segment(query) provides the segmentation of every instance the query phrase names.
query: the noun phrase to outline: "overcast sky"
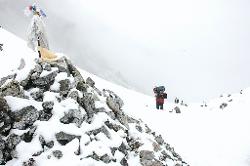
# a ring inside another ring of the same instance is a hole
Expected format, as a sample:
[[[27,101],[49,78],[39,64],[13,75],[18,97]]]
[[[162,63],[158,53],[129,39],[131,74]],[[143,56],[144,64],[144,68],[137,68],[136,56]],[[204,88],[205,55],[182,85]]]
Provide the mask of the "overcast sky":
[[[152,88],[156,85],[165,85],[171,100],[176,96],[187,101],[201,101],[218,96],[222,93],[238,92],[250,85],[250,58],[249,54],[250,32],[250,0],[125,0],[55,0],[51,1],[45,0],[39,0],[37,4],[43,8],[49,17],[45,20],[50,44],[54,51],[67,53],[78,66],[107,79],[126,85],[138,91],[152,95]],[[30,19],[23,15],[23,8],[35,1],[29,0],[0,0],[0,24],[24,39],[27,27]]]

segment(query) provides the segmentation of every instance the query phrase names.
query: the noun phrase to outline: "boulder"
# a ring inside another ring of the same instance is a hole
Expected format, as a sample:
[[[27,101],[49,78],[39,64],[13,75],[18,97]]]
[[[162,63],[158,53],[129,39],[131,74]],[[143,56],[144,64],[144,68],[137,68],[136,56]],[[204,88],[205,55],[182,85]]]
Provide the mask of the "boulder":
[[[33,92],[30,94],[33,99],[39,102],[42,102],[43,100],[43,98],[44,94],[43,96],[44,91],[42,89],[38,89],[40,90]]]
[[[88,117],[88,121],[89,123],[91,122],[95,112],[95,103],[94,98],[92,93],[84,93],[83,97],[78,100],[78,103],[84,108],[86,112]]]
[[[8,105],[6,100],[2,97],[0,95],[0,134],[6,136],[8,135],[13,123],[13,121],[10,116],[9,113],[10,113],[10,109]]]
[[[60,132],[55,135],[57,140],[61,145],[65,145],[70,142],[74,139],[76,138],[80,139],[80,136],[79,136],[68,134],[64,132]]]
[[[71,83],[69,79],[67,79],[59,81],[60,87],[60,95],[63,96],[67,96],[67,95],[69,92],[71,88]]]
[[[63,158],[63,153],[59,150],[54,150],[52,153],[54,157],[58,158],[59,160],[62,156]]]
[[[21,135],[21,139],[26,142],[27,142],[27,143],[32,141],[33,137],[34,134],[37,128],[36,126],[32,126],[29,131]]]
[[[13,128],[20,129],[22,130],[25,129],[30,126],[34,124],[33,123],[39,118],[39,113],[35,107],[33,106],[30,106],[26,107],[18,111],[12,112],[11,111],[11,116],[14,120]]]
[[[181,113],[181,111],[179,107],[177,106],[173,109],[177,112],[175,113]]]
[[[29,160],[24,162],[23,162],[22,166],[37,166],[36,162],[33,158],[29,158]]]
[[[102,133],[105,135],[106,135],[107,138],[111,139],[111,134],[110,133],[105,126],[101,126],[103,127],[97,128],[97,129],[86,132],[86,134],[90,135],[88,136],[92,135],[96,136],[97,134]]]
[[[21,90],[20,86],[19,82],[18,82],[14,80],[12,81],[6,85],[1,88],[0,89],[0,96],[11,96],[16,97],[25,98],[25,96],[22,89]]]
[[[108,95],[106,99],[106,102],[110,109],[115,112],[119,112],[121,108],[124,104],[121,98],[113,92],[109,90],[104,90],[104,92],[108,93]]]
[[[86,80],[86,82],[89,86],[93,88],[95,85],[95,83],[89,76]]]
[[[43,102],[42,105],[43,108],[45,113],[51,113],[52,108],[53,110],[54,102],[52,101],[45,101],[47,102]]]
[[[55,78],[57,75],[57,71],[55,71],[45,76],[41,77],[39,77],[39,78],[32,81],[33,85],[36,87],[43,88],[41,89],[48,90],[50,86],[54,83]]]
[[[74,123],[78,126],[76,127],[81,127],[81,125],[83,121],[83,117],[80,110],[76,109],[72,109],[68,111],[60,120],[60,122],[65,124]]]
[[[78,101],[79,97],[78,91],[72,91],[71,93],[70,91],[67,97],[67,98],[71,98],[75,100],[76,101]]]

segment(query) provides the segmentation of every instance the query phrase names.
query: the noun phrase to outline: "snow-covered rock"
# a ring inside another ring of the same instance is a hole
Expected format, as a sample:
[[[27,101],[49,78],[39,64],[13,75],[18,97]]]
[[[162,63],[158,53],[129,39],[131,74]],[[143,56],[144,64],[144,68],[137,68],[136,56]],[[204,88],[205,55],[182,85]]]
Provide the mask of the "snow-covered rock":
[[[75,66],[66,58],[63,57],[56,62],[44,62],[40,60],[36,60],[27,77],[20,80],[13,79],[8,83],[2,85],[0,89],[0,101],[1,111],[0,118],[1,122],[0,145],[0,158],[1,164],[12,165],[52,165],[57,160],[63,161],[63,165],[124,165],[162,166],[165,165],[187,165],[177,153],[173,151],[160,135],[157,135],[153,132],[141,121],[127,115],[122,109],[124,104],[122,99],[114,92],[110,90],[100,90],[95,87],[95,82],[89,77],[85,80]],[[73,164],[72,162],[69,158],[74,159]],[[19,73],[14,74],[19,77]],[[54,87],[59,84],[59,88]]]

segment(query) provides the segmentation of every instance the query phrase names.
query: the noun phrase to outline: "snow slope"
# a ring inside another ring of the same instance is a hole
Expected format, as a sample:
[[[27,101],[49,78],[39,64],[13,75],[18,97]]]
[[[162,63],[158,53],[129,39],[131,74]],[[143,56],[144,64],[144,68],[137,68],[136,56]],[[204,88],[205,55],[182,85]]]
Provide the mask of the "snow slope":
[[[141,119],[150,126],[154,130],[162,134],[163,138],[174,147],[177,152],[184,158],[186,162],[193,166],[245,166],[250,165],[250,134],[249,130],[250,126],[250,89],[243,90],[241,94],[224,95],[221,97],[207,102],[208,107],[201,107],[199,103],[188,104],[188,107],[183,106],[179,106],[181,110],[181,114],[170,112],[176,105],[172,103],[166,103],[164,111],[155,110],[153,98],[118,86],[101,79],[83,70],[81,72],[84,77],[90,76],[96,82],[96,86],[100,89],[111,89],[123,99],[125,104],[123,110],[127,113]],[[25,42],[6,31],[0,28],[0,43],[4,44],[2,53],[0,51],[0,77],[8,75],[12,69],[16,71],[16,69],[23,57],[27,66],[34,65],[33,60],[37,55],[29,49],[26,46]],[[227,105],[224,109],[220,109],[221,103],[227,103]],[[28,74],[24,72],[22,74],[24,78]]]

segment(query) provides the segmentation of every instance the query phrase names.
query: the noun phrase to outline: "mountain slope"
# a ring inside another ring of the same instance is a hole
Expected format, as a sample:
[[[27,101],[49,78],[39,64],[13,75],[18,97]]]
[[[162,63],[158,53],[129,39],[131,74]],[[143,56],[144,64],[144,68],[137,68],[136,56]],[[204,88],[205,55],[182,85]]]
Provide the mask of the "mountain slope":
[[[33,57],[30,56],[29,64],[24,60],[20,60],[21,64],[7,76],[0,79],[0,164],[11,165],[74,165],[121,165],[125,166],[130,165],[156,166],[171,165],[187,165],[171,146],[163,140],[162,136],[154,132],[145,124],[141,121],[127,115],[123,111],[124,101],[112,91],[107,89],[99,90],[92,79],[81,74],[78,70],[67,58],[58,56],[58,60],[51,62],[46,62],[33,58],[37,55],[34,53]],[[4,42],[4,46],[9,46],[3,48],[3,56],[8,56],[8,49],[11,44],[14,51],[16,44],[22,44],[14,41],[14,37],[5,31],[1,30],[4,37],[10,41]],[[13,58],[20,54],[26,54],[25,50],[21,52],[16,51],[16,55],[10,54]]]
[[[95,82],[95,86],[99,89],[110,89],[123,99],[124,102],[123,111],[130,116],[140,118],[151,127],[151,129],[159,133],[161,133],[163,138],[174,147],[189,164],[195,166],[215,166],[219,165],[224,166],[245,166],[249,165],[250,145],[249,141],[250,137],[249,129],[250,123],[249,115],[250,105],[250,89],[245,89],[240,93],[231,95],[225,94],[221,97],[207,102],[207,107],[201,107],[201,104],[196,103],[192,104],[188,104],[188,107],[166,102],[164,111],[157,111],[154,107],[154,99],[152,98],[121,87],[103,80],[85,71],[80,70],[84,78],[91,77]],[[25,43],[11,34],[1,29],[0,28],[1,42],[4,42],[3,50],[0,54],[1,77],[9,74],[8,70],[15,69],[19,66],[21,58],[24,58],[26,63],[29,68],[24,68],[19,76],[26,78],[29,73],[29,69],[33,67],[35,66],[34,60],[37,55],[26,48]],[[168,112],[177,106],[181,109],[181,114],[172,113]],[[12,72],[19,72],[16,70]]]

